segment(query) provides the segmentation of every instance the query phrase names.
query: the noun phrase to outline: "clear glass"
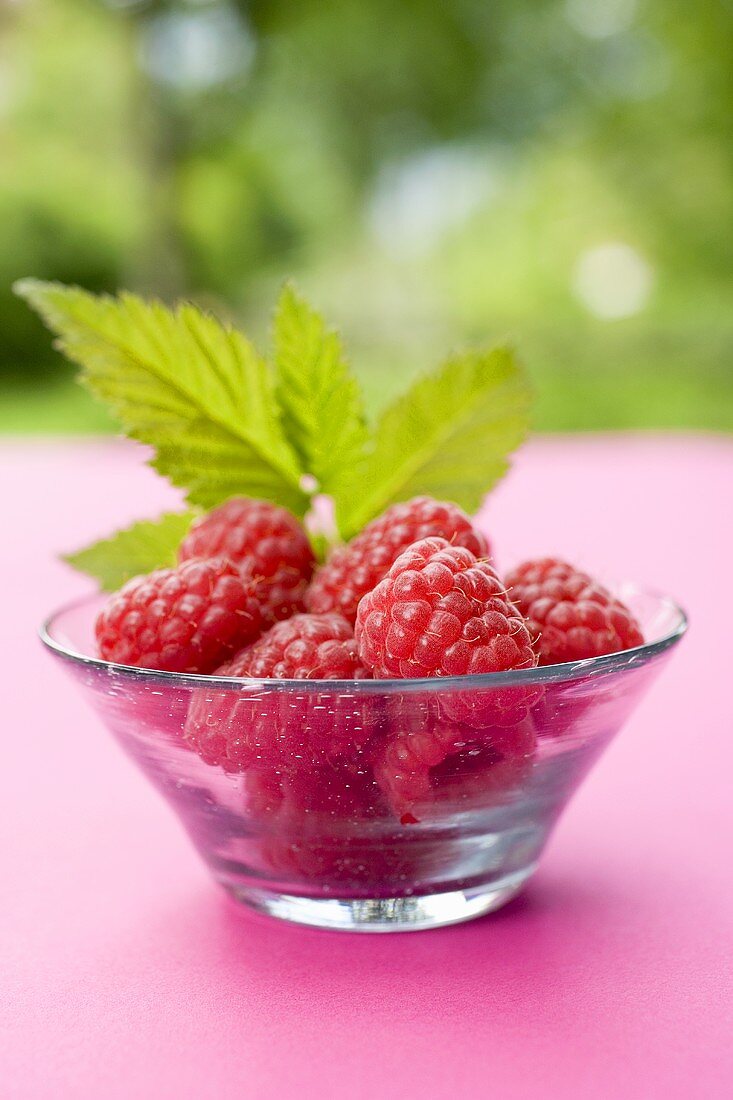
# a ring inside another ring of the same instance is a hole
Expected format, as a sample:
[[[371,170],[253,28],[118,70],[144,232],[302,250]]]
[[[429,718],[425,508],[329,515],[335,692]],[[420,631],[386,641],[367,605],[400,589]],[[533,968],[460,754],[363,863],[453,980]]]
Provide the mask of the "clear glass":
[[[322,927],[363,931],[412,930],[465,920],[497,908],[517,893],[533,872],[557,818],[580,782],[654,679],[687,626],[684,614],[670,599],[625,586],[617,591],[639,618],[648,643],[633,650],[580,662],[512,673],[448,679],[401,681],[259,681],[163,673],[116,665],[94,658],[93,625],[102,598],[89,599],[57,612],[44,627],[42,639],[79,683],[118,741],[173,807],[215,878],[240,902],[275,916]],[[220,756],[223,742],[230,746],[227,767],[206,761]]]

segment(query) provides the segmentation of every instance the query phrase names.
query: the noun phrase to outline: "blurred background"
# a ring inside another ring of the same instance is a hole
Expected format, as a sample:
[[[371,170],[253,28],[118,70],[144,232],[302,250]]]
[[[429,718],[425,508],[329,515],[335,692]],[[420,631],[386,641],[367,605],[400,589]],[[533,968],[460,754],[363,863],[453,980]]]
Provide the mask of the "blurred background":
[[[343,333],[373,408],[389,398],[414,370],[433,364],[458,345],[512,335],[536,383],[539,430],[639,427],[733,428],[733,133],[733,5],[730,0],[257,0],[0,0],[0,431],[105,431],[105,414],[73,381],[42,326],[9,290],[13,279],[29,274],[109,290],[123,286],[171,300],[184,294],[242,322],[257,339],[266,340],[272,303],[283,278],[290,275]]]

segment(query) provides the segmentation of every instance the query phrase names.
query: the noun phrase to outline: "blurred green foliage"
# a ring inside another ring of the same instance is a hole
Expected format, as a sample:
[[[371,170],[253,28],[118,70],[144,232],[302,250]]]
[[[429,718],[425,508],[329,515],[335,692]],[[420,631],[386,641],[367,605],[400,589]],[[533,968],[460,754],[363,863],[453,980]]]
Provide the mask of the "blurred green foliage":
[[[537,427],[548,429],[667,426],[733,429],[733,268],[730,247],[733,218],[733,6],[718,0],[452,0],[341,0],[161,1],[127,0],[0,0],[0,429],[77,430],[108,427],[103,414],[75,387],[39,323],[9,291],[13,279],[30,274],[104,290],[123,286],[171,299],[184,294],[240,320],[264,340],[277,287],[288,273],[343,331],[372,405],[382,403],[411,371],[435,362],[454,346],[512,334],[537,384]]]

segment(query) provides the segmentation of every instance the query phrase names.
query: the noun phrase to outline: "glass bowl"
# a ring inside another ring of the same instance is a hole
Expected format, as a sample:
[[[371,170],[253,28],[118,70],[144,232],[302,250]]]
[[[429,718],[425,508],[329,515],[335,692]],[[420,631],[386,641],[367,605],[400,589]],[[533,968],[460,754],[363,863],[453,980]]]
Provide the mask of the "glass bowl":
[[[389,681],[261,681],[160,672],[113,664],[94,657],[93,624],[104,597],[89,598],[56,612],[42,630],[43,641],[77,681],[116,739],[173,807],[216,880],[237,900],[274,916],[319,927],[360,931],[403,931],[460,922],[498,908],[518,892],[533,873],[553,827],[578,784],[642,697],[686,629],[685,613],[671,600],[627,585],[615,589],[641,622],[647,644],[622,653],[532,670],[454,678]]]

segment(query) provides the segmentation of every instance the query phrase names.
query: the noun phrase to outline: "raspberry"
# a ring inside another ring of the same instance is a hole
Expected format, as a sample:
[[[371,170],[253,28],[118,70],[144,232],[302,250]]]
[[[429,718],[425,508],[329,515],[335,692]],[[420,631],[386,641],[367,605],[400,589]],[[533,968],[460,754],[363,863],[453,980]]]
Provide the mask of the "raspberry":
[[[334,550],[326,564],[317,571],[306,594],[307,610],[320,613],[336,611],[354,623],[359,600],[376,586],[399,555],[413,543],[428,536],[438,536],[457,546],[465,547],[478,557],[487,557],[489,550],[485,537],[474,529],[465,513],[455,505],[434,500],[428,497],[417,497],[407,502],[394,505],[370,523],[347,545]]]
[[[299,773],[249,770],[244,778],[248,815],[252,824],[251,864],[283,881],[306,884],[316,882],[324,893],[395,896],[410,891],[421,872],[430,873],[431,866],[445,860],[444,848],[431,837],[408,835],[395,823],[391,832],[387,831],[389,816],[370,771],[343,765],[302,769]]]
[[[255,574],[262,578],[262,598],[265,605],[267,618],[271,621],[287,618],[295,612],[304,610],[303,598],[314,566],[314,556],[308,539],[302,527],[291,513],[266,501],[237,497],[229,500],[214,509],[195,523],[179,548],[179,561],[193,558],[226,557],[236,565],[247,563]]]
[[[174,672],[208,673],[259,634],[262,626],[262,607],[257,595],[257,582],[223,559],[191,560],[175,569],[165,569],[132,579],[111,597],[97,618],[95,629],[99,652],[102,658],[118,663]]]
[[[534,752],[536,741],[531,722],[525,718],[526,708],[518,713],[520,718],[513,726],[478,729],[442,718],[437,698],[426,696],[405,696],[391,701],[392,734],[375,756],[374,774],[390,805],[403,824],[415,823],[418,819],[413,812],[415,806],[450,802],[453,808],[462,809],[461,803],[471,797],[475,803],[511,787],[525,775]],[[480,767],[473,760],[478,756]]]
[[[587,574],[561,560],[547,558],[524,562],[508,575],[507,583],[512,599],[525,615],[542,666],[590,658],[631,648],[643,644],[643,635],[632,613],[605,588]]]
[[[297,824],[300,833],[307,829],[335,833],[350,832],[347,826],[355,821],[371,819],[377,816],[380,806],[379,791],[369,768],[349,764],[333,765],[303,764],[298,761],[298,766],[275,769],[252,768],[247,772],[244,783],[248,812],[262,821],[278,818],[281,823],[287,820]]]
[[[389,730],[386,740],[375,754],[373,765],[375,778],[397,816],[403,819],[403,825],[417,820],[409,812],[415,803],[423,799],[430,790],[430,770],[445,760],[449,755],[466,747],[467,741],[461,726],[441,720],[437,699],[427,693],[422,695],[395,697],[389,701]],[[409,813],[411,821],[404,820]]]
[[[256,763],[283,764],[305,759],[321,761],[357,755],[375,731],[376,711],[372,699],[353,690],[297,690],[251,686],[237,688],[199,690],[192,699],[185,733],[186,739],[207,763],[220,766],[227,772],[242,772]],[[216,675],[259,679],[354,680],[369,678],[369,672],[360,661],[350,625],[341,616],[300,614],[274,625],[260,639],[217,670]]]
[[[369,675],[359,659],[352,627],[338,614],[299,614],[284,622],[276,624],[252,646],[237,657],[235,663],[239,669],[229,675],[283,679],[363,679]]]
[[[534,667],[536,660],[524,620],[507,596],[503,585],[493,568],[466,548],[450,544],[443,538],[428,538],[415,543],[396,560],[385,577],[359,604],[355,634],[363,662],[378,678],[437,677],[497,672]]]
[[[527,718],[510,729],[497,729],[484,741],[447,758],[431,772],[431,796],[434,807],[444,815],[495,804],[517,788],[530,775],[538,738],[532,720]]]

